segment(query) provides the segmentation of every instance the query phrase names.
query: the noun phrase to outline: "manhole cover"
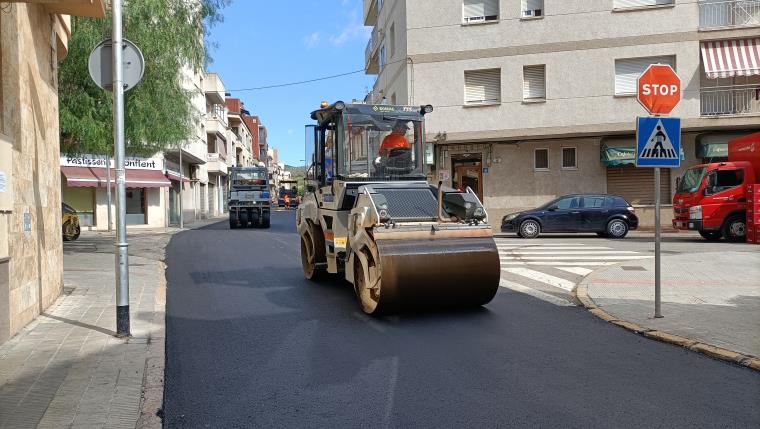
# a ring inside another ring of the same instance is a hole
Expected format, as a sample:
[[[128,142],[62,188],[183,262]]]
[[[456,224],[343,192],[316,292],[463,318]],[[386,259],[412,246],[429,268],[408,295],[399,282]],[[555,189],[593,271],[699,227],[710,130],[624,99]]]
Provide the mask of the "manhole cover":
[[[639,266],[622,266],[621,268],[625,271],[646,271],[646,268]]]

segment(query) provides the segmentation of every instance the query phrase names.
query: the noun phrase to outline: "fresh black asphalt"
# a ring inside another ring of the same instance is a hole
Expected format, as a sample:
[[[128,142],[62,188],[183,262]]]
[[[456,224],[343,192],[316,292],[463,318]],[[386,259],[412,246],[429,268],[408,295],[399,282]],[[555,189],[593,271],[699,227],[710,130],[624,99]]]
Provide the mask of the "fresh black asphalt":
[[[491,304],[476,310],[403,315],[374,318],[361,314],[349,284],[336,278],[317,284],[303,279],[293,212],[273,214],[271,230],[229,230],[226,222],[176,235],[167,249],[168,283],[164,427],[263,428],[444,428],[487,427],[614,428],[695,427],[760,428],[760,373],[642,337],[599,320],[583,309],[557,306],[508,290],[501,290]]]

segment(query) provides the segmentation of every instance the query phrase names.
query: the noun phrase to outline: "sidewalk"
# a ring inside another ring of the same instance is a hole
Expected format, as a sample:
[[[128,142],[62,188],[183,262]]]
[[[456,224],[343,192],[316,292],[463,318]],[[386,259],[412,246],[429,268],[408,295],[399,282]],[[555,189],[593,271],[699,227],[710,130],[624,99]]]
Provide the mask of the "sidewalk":
[[[114,337],[115,321],[115,291],[113,237],[107,233],[83,233],[79,240],[64,246],[64,293],[49,309],[12,339],[0,346],[0,428],[19,428],[106,427],[110,428],[161,427],[161,419],[155,414],[162,407],[163,395],[165,282],[163,260],[164,249],[177,229],[169,229],[130,231],[130,301],[132,338],[126,340]],[[197,228],[223,219],[215,219],[192,225]]]
[[[654,259],[619,264],[596,271],[583,280],[578,288],[578,297],[583,301],[586,295],[593,302],[583,302],[588,307],[595,306],[607,313],[612,319],[636,324],[625,327],[638,331],[652,330],[683,337],[689,341],[673,337],[674,342],[695,349],[706,348],[693,343],[718,347],[747,356],[760,357],[760,269],[760,252],[743,252],[729,251],[717,253],[696,253],[674,256],[662,255],[662,319],[654,319]],[[604,317],[603,313],[596,314]]]

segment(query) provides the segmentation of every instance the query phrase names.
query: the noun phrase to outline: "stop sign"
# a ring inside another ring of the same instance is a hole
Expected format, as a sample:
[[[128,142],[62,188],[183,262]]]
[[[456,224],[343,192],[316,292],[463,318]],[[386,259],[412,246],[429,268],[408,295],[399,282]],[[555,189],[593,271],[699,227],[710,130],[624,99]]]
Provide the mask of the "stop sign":
[[[646,69],[638,79],[638,86],[637,97],[640,104],[648,111],[652,114],[668,114],[677,106],[681,99],[681,82],[679,77],[670,65],[658,64],[652,64]]]

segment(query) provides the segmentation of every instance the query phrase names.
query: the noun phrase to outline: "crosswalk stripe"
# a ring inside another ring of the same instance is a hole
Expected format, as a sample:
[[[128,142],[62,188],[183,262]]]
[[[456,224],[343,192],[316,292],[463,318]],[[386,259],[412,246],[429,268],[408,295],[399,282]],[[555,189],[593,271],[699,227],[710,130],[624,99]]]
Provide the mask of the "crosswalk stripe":
[[[559,252],[543,251],[521,250],[514,250],[510,253],[514,254],[527,255],[596,255],[602,256],[607,255],[621,255],[626,254],[630,255],[639,253],[634,251],[615,251],[611,250],[605,251],[564,251]]]
[[[500,260],[575,260],[582,259],[579,257],[585,255],[567,256],[528,256],[522,257],[518,255],[516,256],[500,256]],[[624,261],[627,260],[638,260],[652,258],[652,256],[612,256],[590,255],[586,255],[584,256],[592,257],[599,260],[605,260],[609,261],[616,260]]]
[[[528,242],[524,240],[520,241],[510,242],[507,243],[499,240],[495,240],[497,245],[504,244],[514,245],[529,246],[554,246],[558,247],[577,246],[587,246],[582,243],[544,243]]]
[[[593,270],[581,267],[556,267],[557,269],[575,274],[583,276],[585,276],[593,272]]]
[[[558,261],[554,262],[550,261],[501,261],[501,266],[518,266],[522,265],[541,266],[589,266],[593,267],[598,266],[607,266],[614,265],[618,262],[609,262],[587,261],[571,261],[573,262],[565,261]]]
[[[606,247],[590,247],[592,246],[584,247],[542,247],[520,246],[511,246],[507,247],[499,245],[496,246],[501,250],[534,250],[547,251],[551,250],[554,251],[589,250],[613,250],[612,248]]]
[[[557,297],[553,295],[512,282],[502,278],[499,286],[532,296],[536,298],[553,304],[559,306],[575,306],[575,304],[568,300]]]
[[[571,292],[575,286],[573,282],[557,277],[544,273],[526,268],[505,268],[504,271],[521,276],[544,283],[548,285],[560,288]]]

